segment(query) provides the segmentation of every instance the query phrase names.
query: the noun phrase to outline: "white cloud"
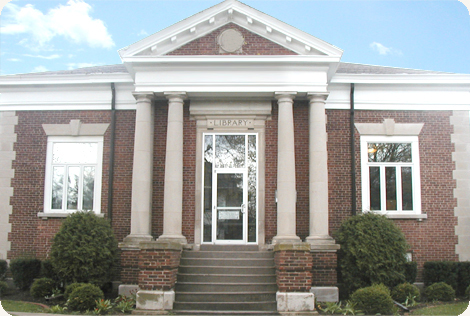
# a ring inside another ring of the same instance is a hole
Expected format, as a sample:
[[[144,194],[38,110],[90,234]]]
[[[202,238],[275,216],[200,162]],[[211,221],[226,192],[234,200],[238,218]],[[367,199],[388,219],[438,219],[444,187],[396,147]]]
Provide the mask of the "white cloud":
[[[15,58],[10,58],[6,60],[13,62],[17,62],[21,61],[21,59]]]
[[[377,42],[374,42],[370,44],[370,46],[373,50],[378,52],[381,55],[391,55],[400,56],[404,54],[399,50],[392,47],[387,47],[382,44]]]
[[[142,37],[140,36],[145,37],[149,35],[147,31],[143,29],[136,35],[140,37]]]
[[[97,66],[100,64],[88,63],[69,63],[67,64],[68,70],[70,70],[79,68],[92,67]]]
[[[57,59],[61,57],[62,56],[58,54],[54,54],[47,56],[39,55],[23,54],[23,56],[28,57],[38,58],[43,59],[51,60],[53,59]]]
[[[94,19],[89,15],[93,8],[82,0],[69,0],[66,5],[60,5],[50,10],[45,14],[36,8],[31,4],[21,7],[10,3],[5,6],[9,11],[5,18],[3,14],[4,26],[0,27],[1,34],[26,34],[30,36],[19,43],[31,48],[42,49],[46,49],[52,40],[56,37],[60,36],[76,44],[85,44],[91,47],[110,48],[115,45],[103,21],[99,19]]]
[[[44,66],[36,66],[33,70],[32,72],[34,73],[35,72],[45,72],[49,70]]]

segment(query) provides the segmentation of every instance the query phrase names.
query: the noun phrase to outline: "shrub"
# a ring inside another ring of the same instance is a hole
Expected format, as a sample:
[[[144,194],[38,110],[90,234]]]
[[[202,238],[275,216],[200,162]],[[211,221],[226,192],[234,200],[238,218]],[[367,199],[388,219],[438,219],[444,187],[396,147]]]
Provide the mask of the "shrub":
[[[367,315],[373,315],[380,314],[384,315],[391,314],[394,307],[394,303],[390,295],[390,290],[383,284],[378,285],[376,284],[369,287],[362,288],[355,291],[350,297],[351,301],[358,310],[360,310]]]
[[[414,300],[419,300],[420,296],[420,292],[417,286],[414,285],[409,283],[404,283],[398,285],[392,289],[391,294],[392,298],[396,301],[402,304],[406,302],[407,298],[413,298],[414,296]]]
[[[33,283],[30,290],[30,293],[33,297],[38,298],[44,298],[44,297],[52,295],[52,294],[56,287],[55,281],[49,278],[39,278],[41,279],[36,279]]]
[[[7,261],[2,259],[1,261],[0,259],[0,281],[3,281],[5,278],[7,272],[8,266],[8,265]]]
[[[423,274],[425,286],[428,286],[434,283],[444,282],[452,286],[453,289],[455,289],[457,295],[464,295],[466,288],[470,282],[470,262],[463,262],[441,261],[431,261],[424,263],[424,269]]]
[[[444,282],[438,282],[440,283],[435,283],[431,285],[426,288],[424,293],[428,301],[452,301],[455,297],[455,290],[449,285]]]
[[[351,217],[342,223],[340,229],[336,232],[335,236],[341,247],[338,253],[338,263],[340,280],[344,283],[346,290],[350,293],[358,288],[369,286],[375,283],[382,283],[391,287],[404,282],[404,266],[406,262],[406,252],[408,248],[404,235],[396,225],[384,216],[375,214],[370,212],[363,215],[358,215]]]
[[[1,296],[5,294],[8,289],[8,285],[7,282],[3,281],[0,281],[0,299],[1,297]]]
[[[106,219],[98,217],[92,212],[75,212],[67,217],[64,221],[59,231],[55,236],[52,245],[50,258],[55,271],[63,283],[70,283],[79,282],[92,283],[100,286],[112,280],[117,251],[117,243],[110,225]]]
[[[418,268],[417,267],[417,262],[413,261],[410,261],[405,263],[404,268],[405,281],[408,283],[413,284],[416,280]]]
[[[470,299],[470,285],[469,285],[466,290],[465,293],[465,297],[466,299]]]
[[[40,275],[41,265],[41,261],[37,259],[13,259],[10,263],[10,270],[12,274],[14,283],[20,290],[28,290],[33,282],[35,278],[36,278]]]
[[[84,284],[77,287],[70,293],[68,301],[68,306],[71,310],[76,311],[81,311],[94,310],[97,301],[104,299],[104,295],[100,288],[95,285],[91,284]]]
[[[64,293],[64,297],[67,301],[68,300],[70,295],[73,291],[74,290],[79,287],[88,283],[73,283],[67,286],[66,287]]]

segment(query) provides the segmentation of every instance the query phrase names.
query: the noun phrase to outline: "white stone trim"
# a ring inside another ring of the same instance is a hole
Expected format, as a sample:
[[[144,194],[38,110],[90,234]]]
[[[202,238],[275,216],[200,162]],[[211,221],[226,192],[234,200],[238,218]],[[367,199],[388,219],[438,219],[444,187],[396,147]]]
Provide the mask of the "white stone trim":
[[[395,123],[394,119],[384,119],[383,123],[355,123],[355,126],[361,135],[362,136],[371,135],[375,136],[379,135],[394,136],[418,136],[420,133],[425,123],[409,123],[403,124]]]
[[[71,120],[69,124],[42,124],[43,129],[47,136],[104,136],[109,124],[84,124],[79,120]]]
[[[152,310],[154,311],[173,310],[173,306],[175,299],[175,293],[173,290],[169,291],[163,291],[159,290],[151,291],[143,290],[139,290],[136,295],[136,306],[137,310]]]
[[[456,246],[456,254],[458,254],[460,261],[470,261],[470,201],[469,197],[470,187],[470,126],[469,111],[453,111],[450,121],[454,128],[454,132],[451,136],[451,140],[455,147],[455,151],[451,154],[456,168],[453,172],[453,177],[456,182],[456,187],[454,190],[454,196],[457,200],[457,205],[454,209],[454,213],[458,220],[458,224],[455,228],[455,232],[458,237],[458,243]]]
[[[315,309],[315,297],[314,293],[310,292],[277,292],[276,294],[277,308],[278,312],[313,312]]]
[[[11,244],[8,239],[8,235],[11,231],[11,225],[9,221],[9,218],[12,212],[12,207],[10,204],[10,197],[13,197],[14,191],[10,180],[14,178],[14,170],[11,163],[15,160],[16,154],[14,150],[14,145],[17,140],[17,135],[15,132],[15,127],[18,123],[18,117],[14,111],[6,111],[4,112],[0,112],[0,259],[6,260],[8,250],[9,252]]]

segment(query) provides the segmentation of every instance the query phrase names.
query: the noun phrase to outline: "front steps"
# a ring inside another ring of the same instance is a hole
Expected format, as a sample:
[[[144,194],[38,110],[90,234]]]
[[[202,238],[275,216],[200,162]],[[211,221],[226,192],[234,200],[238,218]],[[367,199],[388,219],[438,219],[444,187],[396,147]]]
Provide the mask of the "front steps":
[[[258,251],[258,246],[224,246],[202,245],[200,251],[184,251],[182,255],[175,290],[176,294],[173,312],[177,315],[279,315],[277,311],[276,294],[277,290],[273,252],[267,251]]]

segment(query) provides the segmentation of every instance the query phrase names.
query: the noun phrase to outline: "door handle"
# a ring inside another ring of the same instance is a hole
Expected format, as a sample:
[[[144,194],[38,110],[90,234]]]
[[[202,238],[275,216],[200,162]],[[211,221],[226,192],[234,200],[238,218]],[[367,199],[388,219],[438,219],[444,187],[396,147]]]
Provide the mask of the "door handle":
[[[246,204],[242,204],[241,206],[241,210],[242,214],[245,214],[246,212]]]

